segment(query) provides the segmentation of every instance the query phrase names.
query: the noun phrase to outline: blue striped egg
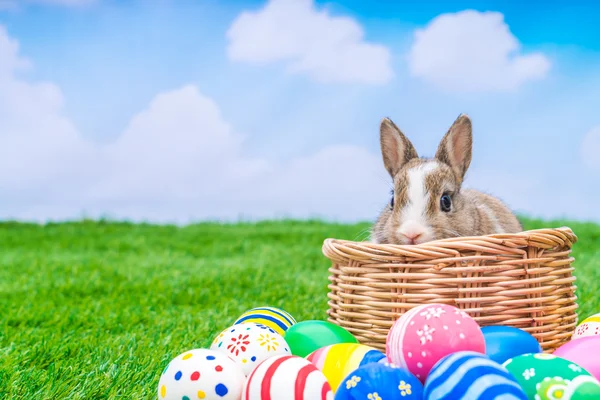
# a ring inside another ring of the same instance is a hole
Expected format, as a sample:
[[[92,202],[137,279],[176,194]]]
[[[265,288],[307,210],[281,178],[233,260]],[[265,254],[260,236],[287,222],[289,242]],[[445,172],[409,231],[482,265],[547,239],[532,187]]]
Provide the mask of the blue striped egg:
[[[297,322],[292,315],[283,310],[278,308],[264,306],[266,307],[256,307],[245,312],[232,324],[235,325],[245,323],[255,323],[267,326],[274,330],[278,333],[283,336],[287,330],[289,328]]]
[[[335,393],[334,400],[419,400],[423,399],[423,386],[420,380],[410,373],[408,370],[400,368],[392,364],[378,362],[363,365],[350,373],[343,380]]]
[[[451,400],[458,399],[481,400],[492,400],[496,399],[509,400],[527,400],[528,396],[508,370],[484,354],[468,351],[461,351],[449,355],[443,358],[435,364],[425,383],[423,400]]]

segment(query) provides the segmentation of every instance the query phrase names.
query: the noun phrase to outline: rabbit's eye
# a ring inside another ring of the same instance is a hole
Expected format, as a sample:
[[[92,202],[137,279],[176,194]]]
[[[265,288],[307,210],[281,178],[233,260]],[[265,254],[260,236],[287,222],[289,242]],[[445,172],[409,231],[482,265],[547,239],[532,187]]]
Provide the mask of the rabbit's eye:
[[[448,212],[451,210],[452,202],[450,196],[446,194],[445,194],[441,197],[440,202],[441,211]]]
[[[393,209],[394,207],[394,191],[391,191],[390,204],[390,208]]]

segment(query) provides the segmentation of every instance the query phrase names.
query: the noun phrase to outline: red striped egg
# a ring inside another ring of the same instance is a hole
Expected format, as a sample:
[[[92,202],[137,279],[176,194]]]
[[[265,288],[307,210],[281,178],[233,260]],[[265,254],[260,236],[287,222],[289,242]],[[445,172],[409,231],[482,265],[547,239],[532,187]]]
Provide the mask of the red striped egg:
[[[309,361],[301,357],[292,355],[282,355],[272,357],[260,363],[249,376],[244,386],[241,400],[333,400],[334,396],[329,383],[321,371]]]

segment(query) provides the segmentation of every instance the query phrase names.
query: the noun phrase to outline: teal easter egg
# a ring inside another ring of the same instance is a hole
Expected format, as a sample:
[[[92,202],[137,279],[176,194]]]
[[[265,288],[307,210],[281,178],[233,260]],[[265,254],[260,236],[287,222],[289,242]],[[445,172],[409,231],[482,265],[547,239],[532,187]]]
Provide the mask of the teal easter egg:
[[[507,369],[487,356],[478,352],[468,351],[460,351],[446,356],[435,364],[427,378],[424,387],[424,400],[454,400],[458,399],[481,400],[505,399],[518,400],[528,400],[527,396],[516,380]]]
[[[546,378],[537,385],[537,390],[535,400],[591,400],[600,399],[600,383],[594,377],[587,375],[580,375],[571,380],[566,380],[559,377]]]
[[[508,360],[503,364],[509,372],[513,375],[525,392],[530,400],[534,400],[539,388],[538,385],[542,383],[545,378],[560,378],[563,380],[572,380],[578,376],[583,375],[592,376],[584,369],[578,365],[562,358],[550,354],[542,353],[521,355]]]
[[[510,359],[523,354],[537,353],[541,353],[542,349],[538,341],[529,333],[517,328],[508,326],[487,326],[481,328],[484,336],[486,347],[486,354],[494,361],[501,364]]]

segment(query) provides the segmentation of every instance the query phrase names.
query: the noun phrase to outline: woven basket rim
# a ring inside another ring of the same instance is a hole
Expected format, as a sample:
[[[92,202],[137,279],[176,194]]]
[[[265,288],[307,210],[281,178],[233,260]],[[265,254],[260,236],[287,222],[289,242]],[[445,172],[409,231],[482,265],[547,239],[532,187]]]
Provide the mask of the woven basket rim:
[[[380,244],[330,238],[324,240],[322,251],[331,262],[328,289],[329,321],[347,329],[362,343],[384,351],[389,330],[400,315],[419,305],[440,303],[452,305],[470,314],[481,326],[506,325],[517,327],[531,333],[539,342],[545,352],[552,352],[571,338],[577,324],[577,299],[572,252],[572,247],[578,238],[568,226],[527,230],[516,233],[449,238],[413,245]]]
[[[552,238],[557,239],[562,242],[569,242],[569,247],[579,240],[571,228],[566,226],[556,228],[546,228],[527,230],[516,233],[505,233],[474,236],[469,236],[455,237],[431,241],[415,245],[387,244],[381,244],[365,241],[355,241],[343,239],[331,238],[326,238],[323,243],[323,248],[349,245],[357,249],[364,251],[390,252],[395,253],[399,251],[431,250],[432,248],[443,249],[456,249],[456,245],[461,243],[466,244],[482,242],[482,240],[495,242],[501,246],[503,242],[512,241],[523,242],[519,247],[528,247],[534,242],[539,242],[535,239]]]

